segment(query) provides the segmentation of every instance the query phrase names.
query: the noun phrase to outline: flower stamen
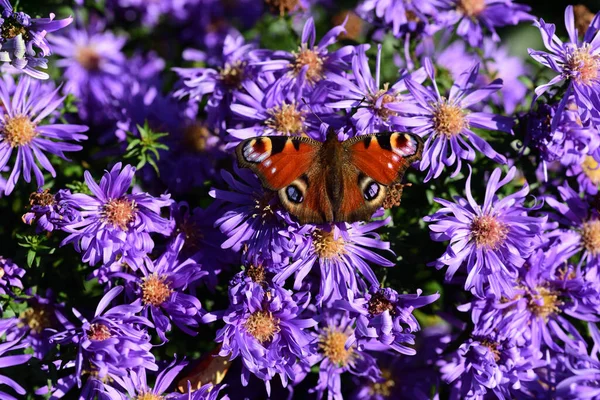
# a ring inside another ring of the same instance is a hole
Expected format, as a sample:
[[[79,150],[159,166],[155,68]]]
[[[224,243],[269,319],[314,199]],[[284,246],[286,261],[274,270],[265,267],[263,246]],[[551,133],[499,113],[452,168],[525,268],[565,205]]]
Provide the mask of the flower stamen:
[[[593,156],[586,156],[581,166],[584,173],[590,180],[593,184],[598,185],[600,184],[600,163],[597,162]]]
[[[469,127],[468,121],[464,110],[457,105],[448,103],[445,99],[443,99],[434,106],[433,121],[435,131],[440,135],[445,135],[448,139],[461,133],[464,129]]]
[[[81,65],[81,67],[88,71],[95,71],[99,70],[102,59],[101,55],[93,48],[89,47],[79,47],[75,53],[75,58],[77,62]]]
[[[90,325],[90,327],[87,331],[87,335],[90,340],[97,341],[104,341],[112,336],[109,329],[106,325],[99,323],[95,323]]]
[[[105,204],[102,209],[101,214],[105,222],[124,231],[128,229],[130,223],[135,220],[137,209],[135,202],[124,198],[120,198],[118,199],[112,199]]]
[[[458,10],[468,17],[476,17],[484,11],[486,7],[485,0],[458,0]]]
[[[344,240],[340,237],[335,240],[333,231],[325,231],[317,229],[312,234],[313,244],[314,250],[318,257],[322,259],[332,259],[337,258],[346,253]]]
[[[348,333],[335,328],[328,327],[324,329],[324,333],[319,336],[319,347],[330,361],[336,365],[341,366],[346,366],[356,355],[353,345],[346,349],[346,342],[349,336]]]
[[[36,126],[28,116],[20,115],[12,117],[5,115],[5,122],[1,132],[2,135],[12,148],[27,145],[37,136]]]
[[[566,69],[568,75],[578,83],[589,86],[598,81],[598,74],[600,67],[600,56],[591,54],[591,47],[589,43],[584,43],[581,47],[574,49],[567,57]]]
[[[497,250],[505,241],[509,231],[509,227],[494,217],[489,215],[482,215],[474,218],[470,226],[471,233],[471,237],[475,242],[477,247],[479,248],[483,247],[490,250]]]
[[[260,311],[253,312],[243,325],[249,334],[258,340],[261,344],[270,340],[274,337],[274,335],[280,331],[279,320],[273,316],[269,311]]]
[[[150,275],[150,276],[143,278],[143,283],[141,284],[142,296],[142,302],[147,305],[151,305],[155,307],[159,307],[170,297],[172,290],[167,280],[167,276],[159,276],[155,274]]]
[[[304,133],[304,125],[305,117],[302,111],[298,110],[295,103],[288,104],[284,102],[281,106],[277,106],[267,111],[267,112],[271,117],[266,121],[266,125],[276,131],[289,136],[296,136]]]
[[[298,52],[293,52],[295,59],[293,66],[293,72],[295,76],[299,75],[304,67],[307,66],[305,74],[305,79],[311,83],[315,83],[323,78],[323,65],[324,61],[323,59],[316,50],[307,49],[304,45],[299,48]]]
[[[593,256],[600,254],[600,220],[596,219],[597,220],[591,220],[584,222],[581,233],[581,237],[584,248]]]

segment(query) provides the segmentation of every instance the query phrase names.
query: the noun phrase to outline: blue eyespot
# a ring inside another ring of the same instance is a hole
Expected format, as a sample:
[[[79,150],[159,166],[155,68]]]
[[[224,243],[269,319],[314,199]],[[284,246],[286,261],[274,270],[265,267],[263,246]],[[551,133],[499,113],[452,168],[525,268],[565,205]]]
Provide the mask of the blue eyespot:
[[[291,185],[286,188],[286,193],[287,199],[291,202],[299,204],[300,203],[304,200],[302,194],[297,186],[293,185]]]
[[[370,201],[374,199],[378,196],[380,188],[378,183],[372,181],[364,190],[363,194],[364,198],[368,201]]]

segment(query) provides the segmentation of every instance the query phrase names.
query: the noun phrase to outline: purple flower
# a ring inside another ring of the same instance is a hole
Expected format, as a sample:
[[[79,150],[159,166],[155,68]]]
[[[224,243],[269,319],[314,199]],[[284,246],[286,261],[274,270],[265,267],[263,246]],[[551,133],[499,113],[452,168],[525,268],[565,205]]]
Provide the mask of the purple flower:
[[[9,0],[1,0],[0,5],[2,12],[0,20],[2,34],[0,36],[0,61],[7,63],[35,78],[42,79],[48,79],[49,75],[35,68],[47,69],[47,61],[45,57],[51,54],[51,50],[45,35],[54,32],[67,26],[73,21],[71,17],[60,20],[54,20],[55,15],[51,12],[48,18],[32,18],[24,12],[15,12]]]
[[[220,356],[232,359],[240,357],[244,367],[241,374],[242,382],[245,386],[251,373],[264,380],[268,391],[270,390],[270,380],[278,373],[285,385],[288,379],[295,381],[300,371],[308,368],[308,357],[313,354],[312,339],[306,330],[318,323],[311,318],[302,318],[301,315],[309,304],[310,298],[307,292],[294,294],[280,287],[265,288],[261,285],[250,285],[245,293],[245,302],[232,302],[226,311],[204,315],[203,322],[209,322],[221,316],[226,325],[218,331],[215,341],[222,344]],[[231,296],[231,300],[235,300],[236,296]]]
[[[580,164],[572,164],[567,172],[567,176],[575,176],[579,185],[579,192],[583,192],[591,195],[595,195],[598,193],[598,189],[600,185],[600,151],[596,151],[593,155],[586,156]]]
[[[151,252],[154,245],[149,233],[159,233],[168,237],[173,227],[171,221],[160,216],[161,208],[170,206],[171,202],[169,195],[162,195],[158,199],[146,193],[127,194],[135,173],[135,168],[127,165],[122,168],[122,163],[117,163],[111,170],[106,172],[98,186],[88,171],[85,172],[85,181],[92,195],[77,193],[67,196],[66,201],[80,211],[82,220],[63,228],[71,234],[60,244],[74,243],[76,251],[83,253],[83,261],[94,265],[100,261],[105,264],[114,261],[117,256],[128,254],[135,257]]]
[[[258,57],[266,60],[253,63],[263,72],[271,72],[280,77],[275,86],[280,90],[287,91],[292,90],[297,97],[302,96],[304,88],[311,89],[317,83],[325,79],[330,73],[341,74],[349,65],[350,58],[354,53],[354,46],[344,46],[331,52],[327,49],[336,43],[338,36],[346,31],[344,25],[336,26],[326,33],[320,41],[315,45],[316,37],[316,31],[313,18],[311,17],[306,20],[302,32],[300,45],[297,51],[292,52],[280,51],[269,51],[261,50],[257,51]]]
[[[435,78],[434,66],[427,58],[424,62],[425,69],[433,84],[434,92],[407,78],[406,84],[415,102],[406,101],[387,105],[391,110],[399,112],[401,116],[392,117],[392,121],[402,126],[407,127],[410,131],[426,138],[420,167],[422,171],[429,169],[425,181],[439,177],[445,166],[451,167],[456,163],[456,169],[452,175],[453,178],[460,172],[463,160],[472,161],[476,158],[474,148],[496,162],[506,163],[505,157],[494,151],[488,143],[471,130],[471,127],[512,133],[513,122],[511,118],[483,112],[473,112],[469,109],[477,105],[502,87],[502,80],[496,80],[481,88],[477,89],[472,88],[478,76],[479,63],[463,72],[453,85],[447,98],[440,94]]]
[[[525,5],[514,3],[510,0],[444,0],[446,7],[451,8],[440,18],[445,26],[449,26],[456,25],[456,34],[465,40],[473,47],[480,47],[484,39],[484,29],[488,30],[491,34],[494,41],[499,41],[500,39],[496,32],[495,28],[510,25],[515,25],[521,22],[531,20],[533,17],[527,12],[531,9]]]
[[[410,78],[421,83],[425,78],[424,70],[420,69],[411,74],[401,73],[399,79],[390,87],[389,83],[380,83],[381,45],[378,45],[375,78],[371,73],[366,53],[366,46],[359,46],[352,58],[352,68],[353,72],[352,79],[348,79],[340,75],[333,73],[327,75],[327,80],[336,84],[337,88],[331,91],[330,96],[334,101],[327,103],[328,107],[335,109],[345,109],[358,108],[356,112],[351,116],[356,125],[356,130],[360,133],[375,133],[381,131],[389,130],[394,122],[393,117],[399,115],[392,110],[392,106],[407,100],[406,87],[406,80]],[[365,106],[361,106],[364,102]]]
[[[152,347],[148,333],[139,326],[153,327],[151,322],[145,318],[135,315],[142,310],[142,306],[126,305],[119,305],[107,310],[108,305],[123,291],[123,286],[117,286],[106,293],[99,303],[93,318],[90,322],[74,309],[74,313],[82,324],[78,327],[65,320],[61,322],[65,325],[66,330],[53,335],[50,340],[63,346],[75,345],[77,349],[74,374],[70,375],[68,379],[72,388],[76,382],[81,388],[81,378],[84,371],[96,371],[99,379],[107,377],[124,376],[127,368],[144,368],[154,371],[158,369],[154,357],[150,351]]]
[[[30,196],[30,211],[22,216],[23,222],[29,225],[36,224],[36,233],[47,232],[51,232],[56,229],[61,230],[66,226],[74,223],[80,221],[80,215],[78,211],[74,209],[65,199],[72,194],[69,190],[61,189],[53,196],[48,189],[38,189],[38,192],[33,192]]]
[[[23,353],[22,349],[28,346],[24,343],[20,342],[21,337],[13,340],[3,341],[0,345],[0,368],[8,368],[27,363],[32,356],[31,354],[21,354]],[[25,389],[10,377],[0,374],[0,397],[8,400],[15,399],[13,396],[8,393],[4,392],[4,386],[8,386],[18,394],[23,396],[27,393]],[[4,325],[2,331],[9,326]],[[17,349],[17,354],[13,353]]]
[[[55,35],[50,38],[55,51],[61,58],[56,62],[57,66],[64,69],[63,76],[66,82],[65,91],[74,95],[80,101],[79,110],[80,116],[85,119],[105,119],[115,99],[119,99],[124,94],[123,77],[125,73],[125,57],[121,51],[126,41],[123,37],[119,37],[108,31],[104,31],[102,26],[96,23],[90,25],[88,30],[70,28],[63,36]]]
[[[357,14],[368,21],[388,28],[395,37],[401,37],[408,33],[425,31],[427,35],[431,35],[438,29],[430,22],[439,14],[439,8],[442,3],[436,0],[424,0],[416,2],[409,2],[402,0],[363,0],[357,7]]]
[[[600,18],[595,18],[583,36],[582,42],[578,37],[578,32],[575,26],[573,7],[568,5],[565,11],[565,24],[570,40],[564,44],[555,34],[555,24],[546,24],[542,18],[534,23],[540,30],[545,47],[550,52],[538,51],[529,48],[530,57],[559,74],[546,84],[539,86],[535,89],[536,96],[540,96],[550,88],[562,81],[568,81],[568,86],[552,122],[553,131],[559,122],[565,104],[573,94],[582,121],[587,121],[591,116],[600,117],[598,110],[600,106],[600,101],[598,97],[600,93],[600,78],[599,74],[600,68],[600,41],[598,37]]]
[[[64,98],[58,96],[58,90],[50,91],[43,89],[41,84],[24,75],[19,81],[12,96],[9,93],[9,89],[4,79],[0,81],[0,99],[3,104],[4,111],[0,117],[0,171],[10,164],[12,153],[16,151],[16,158],[4,190],[5,194],[11,194],[22,172],[25,182],[30,182],[32,170],[39,187],[45,183],[44,177],[39,165],[56,178],[56,172],[45,153],[49,153],[65,159],[64,152],[79,151],[83,147],[69,142],[84,140],[88,137],[80,133],[88,130],[88,126],[68,124],[43,124],[43,120],[54,112],[63,102]]]
[[[0,256],[0,295],[14,295],[14,288],[21,290],[23,290],[23,285],[21,279],[25,274],[26,270],[19,267],[9,259]]]
[[[175,399],[180,400],[230,400],[230,397],[227,395],[220,396],[220,391],[228,385],[215,385],[211,383],[204,384],[196,390],[192,391],[191,387],[188,381],[188,393],[180,395]]]
[[[209,273],[201,270],[199,265],[191,259],[180,261],[178,257],[184,243],[183,235],[179,235],[161,256],[154,262],[148,259],[140,268],[138,276],[121,274],[116,275],[123,277],[127,280],[132,292],[128,296],[137,299],[131,305],[136,306],[143,306],[142,315],[152,321],[159,337],[163,342],[167,341],[165,333],[171,331],[171,320],[184,332],[195,337],[201,305],[198,299],[191,295],[184,293],[189,286],[193,286],[197,280]]]
[[[355,335],[359,344],[363,341],[376,340],[402,354],[411,355],[417,354],[414,349],[408,347],[403,343],[414,344],[414,337],[413,333],[421,329],[413,313],[414,309],[423,307],[434,302],[439,298],[439,294],[421,297],[422,290],[418,290],[414,295],[401,295],[393,289],[374,286],[364,296],[354,298],[353,291],[348,291],[348,300],[338,300],[333,304],[338,308],[345,309],[352,314],[357,314],[356,321]]]
[[[316,299],[319,304],[346,297],[348,290],[354,291],[378,284],[377,278],[368,263],[373,263],[389,268],[395,264],[372,250],[376,249],[391,252],[389,243],[381,240],[380,236],[373,231],[389,223],[389,219],[384,219],[367,223],[337,224],[327,227],[305,226],[302,231],[303,236],[292,259],[293,263],[283,267],[274,279],[274,283],[282,285],[286,279],[295,274],[294,289],[299,291],[303,282],[314,267],[318,265],[320,273],[320,282],[319,293]]]
[[[512,167],[504,178],[500,181],[501,169],[495,169],[488,180],[483,207],[476,203],[471,192],[471,173],[467,179],[466,186],[466,198],[456,197],[454,202],[438,198],[434,200],[444,207],[424,220],[430,223],[431,237],[434,241],[450,241],[447,251],[434,263],[437,269],[447,266],[446,279],[450,280],[460,268],[466,269],[467,275],[464,287],[481,297],[485,297],[485,283],[489,284],[493,294],[498,297],[507,296],[512,298],[514,282],[519,271],[540,240],[539,236],[546,218],[529,216],[528,212],[532,210],[524,206],[525,197],[529,191],[527,184],[520,190],[501,199],[495,193],[502,187],[512,181],[516,173],[516,168]]]
[[[177,363],[176,358],[160,372],[158,374],[155,382],[153,386],[149,386],[145,368],[130,369],[125,377],[117,376],[111,378],[115,381],[110,383],[115,387],[115,382],[125,393],[108,385],[104,387],[106,393],[111,400],[122,400],[126,398],[137,399],[158,399],[179,397],[179,393],[165,393],[176,377],[187,364],[184,362]]]
[[[515,389],[518,390],[522,381],[532,381],[537,379],[534,369],[545,364],[541,352],[524,347],[518,347],[511,339],[499,340],[493,337],[475,337],[469,339],[450,355],[450,360],[447,361],[443,359],[438,361],[443,380],[448,383],[453,383],[450,399],[481,399],[491,392],[499,399],[510,399],[515,397]]]

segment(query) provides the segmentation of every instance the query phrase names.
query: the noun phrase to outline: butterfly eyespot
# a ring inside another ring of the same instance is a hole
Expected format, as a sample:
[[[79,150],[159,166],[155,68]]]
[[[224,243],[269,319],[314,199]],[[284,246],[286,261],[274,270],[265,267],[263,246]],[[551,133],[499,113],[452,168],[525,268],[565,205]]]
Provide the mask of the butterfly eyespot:
[[[378,183],[374,181],[371,181],[365,188],[363,191],[363,195],[366,200],[370,201],[374,199],[378,196],[380,189],[380,187]]]
[[[301,192],[299,188],[294,185],[291,185],[286,188],[286,193],[287,199],[291,202],[295,203],[300,204],[304,199]]]

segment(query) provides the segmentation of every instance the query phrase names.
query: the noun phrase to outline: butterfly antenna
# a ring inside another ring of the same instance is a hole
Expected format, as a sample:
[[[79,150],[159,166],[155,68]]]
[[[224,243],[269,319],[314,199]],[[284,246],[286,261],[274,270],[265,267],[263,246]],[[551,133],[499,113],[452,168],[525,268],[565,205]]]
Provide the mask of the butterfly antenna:
[[[307,106],[316,118],[323,124],[325,122],[315,113],[310,104],[308,104],[306,100],[303,97],[302,99],[303,103]]]

